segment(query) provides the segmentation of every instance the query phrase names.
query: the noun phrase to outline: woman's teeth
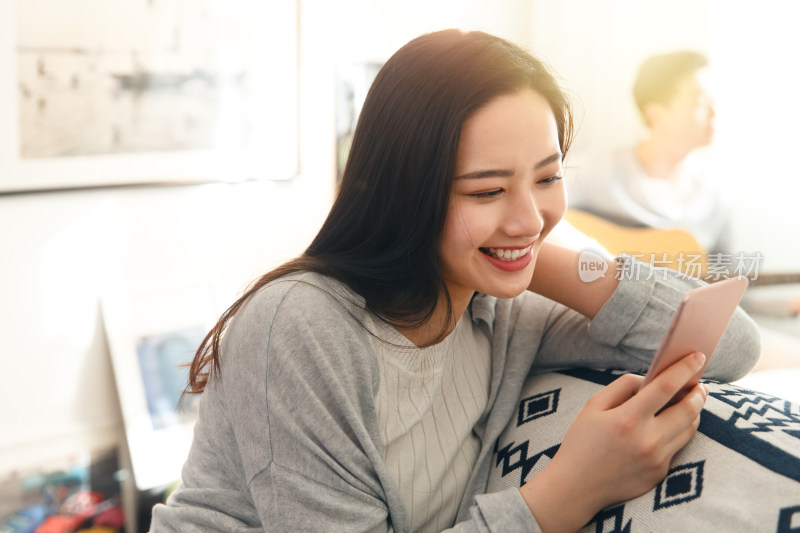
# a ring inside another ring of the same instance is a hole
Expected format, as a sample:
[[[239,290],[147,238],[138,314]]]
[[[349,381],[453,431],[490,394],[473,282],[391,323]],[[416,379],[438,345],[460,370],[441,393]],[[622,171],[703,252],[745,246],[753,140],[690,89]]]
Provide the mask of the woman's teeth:
[[[513,249],[491,248],[482,248],[482,251],[495,258],[504,261],[514,261],[527,254],[531,250],[531,246],[528,246],[522,249]]]

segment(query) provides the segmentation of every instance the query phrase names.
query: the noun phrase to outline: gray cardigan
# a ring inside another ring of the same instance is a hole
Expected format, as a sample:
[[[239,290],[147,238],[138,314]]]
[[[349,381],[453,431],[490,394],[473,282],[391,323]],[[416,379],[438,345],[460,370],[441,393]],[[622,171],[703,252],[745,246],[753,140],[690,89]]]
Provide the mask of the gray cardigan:
[[[182,473],[182,483],[165,504],[154,507],[151,532],[353,531],[366,532],[409,531],[409,522],[397,486],[385,467],[374,402],[380,380],[377,359],[364,326],[364,300],[336,281],[318,274],[301,273],[274,282],[254,295],[230,323],[222,344],[221,369],[202,396],[193,444]],[[645,370],[684,293],[701,282],[659,274],[648,281],[649,266],[642,265],[642,276],[636,281],[624,278],[613,295],[591,322],[579,313],[531,292],[507,300],[476,294],[467,312],[492,341],[492,376],[488,407],[474,429],[483,444],[452,531],[540,531],[517,488],[489,495],[485,491],[495,441],[515,413],[521,388],[529,373],[567,366],[583,366]],[[755,365],[760,352],[760,339],[756,326],[744,312],[738,309],[705,374],[719,380],[739,379]]]

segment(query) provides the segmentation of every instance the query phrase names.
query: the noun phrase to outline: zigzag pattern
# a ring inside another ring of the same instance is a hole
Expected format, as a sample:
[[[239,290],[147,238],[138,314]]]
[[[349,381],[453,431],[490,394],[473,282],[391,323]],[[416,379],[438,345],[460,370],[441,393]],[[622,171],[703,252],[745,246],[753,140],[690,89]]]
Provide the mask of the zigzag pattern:
[[[746,389],[731,388],[731,389],[721,388],[717,391],[712,392],[712,396],[738,409],[747,403],[754,403],[751,399],[756,399],[770,404],[774,410],[778,411],[791,417],[796,415],[800,418],[800,405],[793,405],[790,401],[766,394]],[[778,408],[773,404],[783,404],[783,408]],[[794,406],[796,413],[791,412]],[[734,399],[739,397],[738,401]]]
[[[625,505],[623,504],[606,510],[602,510],[595,515],[586,526],[594,525],[595,533],[631,533],[631,519],[624,523],[624,513]],[[608,521],[613,521],[610,525]],[[607,528],[611,525],[612,529]]]
[[[520,478],[520,486],[524,485],[530,472],[543,456],[553,459],[561,444],[555,445],[542,451],[528,458],[528,447],[529,441],[525,441],[516,446],[514,441],[511,442],[499,450],[495,444],[496,460],[496,467],[502,463],[502,476],[504,477],[510,473],[517,469],[521,469]],[[517,455],[519,456],[514,460]]]
[[[704,512],[705,508],[714,509],[719,502],[716,498],[720,472],[730,469],[717,462],[713,464],[714,475],[706,479],[703,466],[708,458],[700,449],[726,454],[725,448],[745,458],[748,470],[758,474],[757,486],[770,476],[783,488],[774,492],[775,504],[770,503],[768,516],[762,508],[757,511],[763,514],[759,520],[764,527],[778,533],[800,533],[800,508],[797,489],[800,485],[800,405],[777,397],[709,380],[711,384],[710,399],[702,413],[698,432],[704,436],[686,459],[695,461],[673,467],[668,475],[652,492],[646,501],[633,500],[599,512],[581,529],[582,533],[624,533],[672,530],[672,528],[652,528],[648,524],[662,522],[676,512]],[[559,448],[558,443],[536,454],[538,439],[528,440],[529,434],[518,427],[509,429],[495,444],[494,474],[503,479],[504,487],[509,483],[521,486],[540,470],[548,459],[553,459]],[[543,387],[527,392],[532,395],[523,400],[519,415],[527,431],[547,431],[549,417],[530,422],[524,417],[555,413],[555,402],[545,403],[546,396],[554,391],[538,393]],[[604,386],[616,379],[622,372],[580,368],[560,371],[563,375]],[[748,479],[737,479],[737,472],[728,472],[724,482],[747,488]],[[502,440],[516,437],[519,444]],[[568,383],[564,387],[565,394],[572,393]],[[709,485],[702,490],[706,480]]]
[[[735,425],[738,420],[743,420],[754,427],[746,428],[738,427],[739,430],[752,433],[763,432],[782,431],[790,435],[800,438],[800,410],[790,402],[767,395],[748,391],[746,396],[742,395],[742,390],[731,389],[723,390],[711,393],[712,397],[732,407],[734,411],[727,421]],[[756,416],[763,418],[768,421],[750,420]],[[793,407],[799,412],[793,412]]]

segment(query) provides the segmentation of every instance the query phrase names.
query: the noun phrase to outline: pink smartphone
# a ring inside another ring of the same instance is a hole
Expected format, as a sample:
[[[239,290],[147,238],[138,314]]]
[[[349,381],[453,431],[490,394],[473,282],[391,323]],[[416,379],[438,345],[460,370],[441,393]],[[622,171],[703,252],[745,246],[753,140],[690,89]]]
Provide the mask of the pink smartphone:
[[[698,383],[714,352],[748,285],[747,277],[731,278],[693,289],[685,295],[678,308],[663,341],[658,349],[641,385],[640,390],[662,371],[689,353],[700,351],[706,355],[706,360],[704,365],[679,393],[671,400],[670,404],[677,402]]]

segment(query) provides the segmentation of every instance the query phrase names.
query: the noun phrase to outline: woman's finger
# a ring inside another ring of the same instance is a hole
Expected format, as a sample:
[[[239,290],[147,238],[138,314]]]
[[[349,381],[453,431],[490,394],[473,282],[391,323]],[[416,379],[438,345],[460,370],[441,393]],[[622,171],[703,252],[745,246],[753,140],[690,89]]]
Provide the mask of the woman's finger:
[[[611,383],[593,395],[590,401],[598,408],[602,410],[612,409],[624,403],[636,394],[644,378],[640,376],[632,374],[626,374],[621,376]]]
[[[682,449],[696,434],[700,421],[700,415],[698,415],[690,424],[683,427],[680,431],[676,432],[672,439],[665,443],[665,450],[672,456]]]
[[[670,401],[700,369],[705,361],[705,355],[699,352],[695,352],[678,360],[659,374],[639,391],[631,405],[642,414],[654,415],[667,405]]]
[[[677,437],[689,426],[694,422],[698,420],[707,398],[707,394],[705,386],[701,384],[697,384],[681,401],[665,409],[657,415],[658,422],[663,422],[662,427],[664,431],[663,435],[668,442]]]

